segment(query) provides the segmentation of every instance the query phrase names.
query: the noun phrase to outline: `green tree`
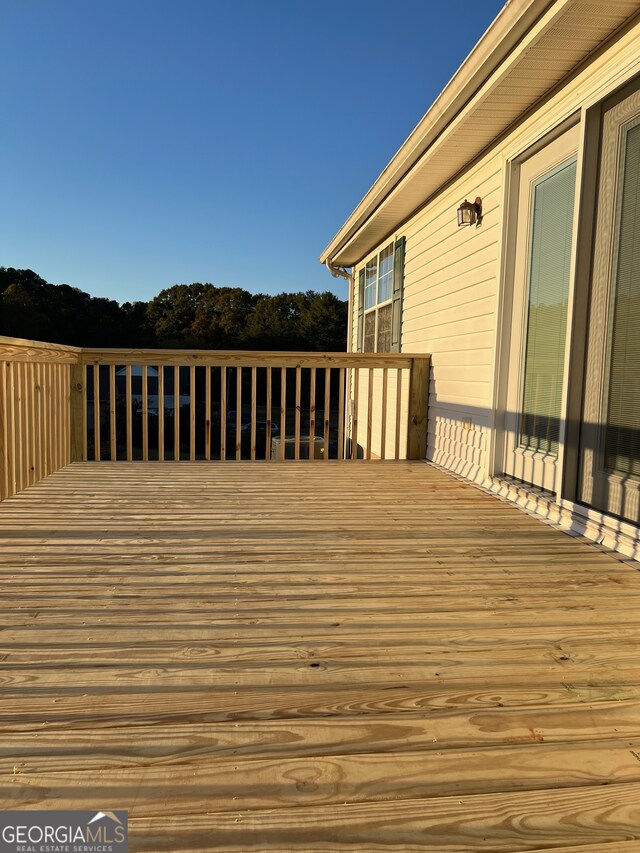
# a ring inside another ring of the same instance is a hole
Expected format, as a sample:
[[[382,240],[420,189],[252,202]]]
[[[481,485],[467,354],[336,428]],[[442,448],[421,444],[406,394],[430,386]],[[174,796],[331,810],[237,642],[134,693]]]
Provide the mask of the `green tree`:
[[[305,349],[315,351],[344,351],[346,346],[348,306],[346,302],[338,299],[335,295],[330,292],[316,293],[311,290],[301,295],[301,303],[299,323],[299,333]]]
[[[81,346],[116,347],[245,348],[271,350],[345,350],[347,305],[332,294],[307,292],[255,296],[241,288],[217,287],[209,283],[178,284],[163,290],[149,302],[118,303],[110,299],[92,297],[88,293],[67,284],[52,285],[32,271],[0,267],[0,334]]]
[[[217,288],[211,285],[205,285],[197,305],[193,328],[195,335],[202,341],[203,345],[218,348],[239,348],[244,340],[246,324],[254,309],[255,298],[248,292],[240,288],[231,288],[227,287]]]
[[[40,331],[40,319],[36,308],[26,288],[20,283],[12,283],[4,291],[2,298],[0,317],[0,328],[3,334],[15,337],[22,337],[30,339],[38,339]]]
[[[203,284],[195,283],[191,285],[175,285],[162,291],[148,303],[146,314],[147,321],[157,341],[163,346],[193,346],[193,326],[195,319],[198,301],[203,289]]]

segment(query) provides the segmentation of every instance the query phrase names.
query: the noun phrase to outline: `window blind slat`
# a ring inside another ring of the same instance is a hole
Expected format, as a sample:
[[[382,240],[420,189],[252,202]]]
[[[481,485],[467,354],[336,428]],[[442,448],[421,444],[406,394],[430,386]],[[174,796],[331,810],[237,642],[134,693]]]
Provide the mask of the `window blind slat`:
[[[608,353],[608,372],[609,384],[605,446],[605,467],[622,475],[640,476],[640,124],[627,131],[622,176],[622,196],[618,216],[618,241],[613,298],[613,318]]]

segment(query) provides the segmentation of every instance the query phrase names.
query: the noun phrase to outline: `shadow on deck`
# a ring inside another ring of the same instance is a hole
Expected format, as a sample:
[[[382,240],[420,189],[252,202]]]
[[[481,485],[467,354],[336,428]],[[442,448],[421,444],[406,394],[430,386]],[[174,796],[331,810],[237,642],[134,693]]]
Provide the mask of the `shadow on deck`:
[[[75,463],[0,504],[1,641],[3,700],[1,707],[2,807],[129,809],[133,850],[378,850],[516,851],[542,849],[637,850],[640,837],[640,575],[632,567],[420,462],[206,465]]]

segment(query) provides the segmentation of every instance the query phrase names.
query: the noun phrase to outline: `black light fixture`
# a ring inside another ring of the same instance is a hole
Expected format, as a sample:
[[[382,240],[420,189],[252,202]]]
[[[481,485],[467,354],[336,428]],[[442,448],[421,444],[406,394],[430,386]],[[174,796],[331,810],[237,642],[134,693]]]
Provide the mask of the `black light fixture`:
[[[482,221],[482,199],[478,196],[473,203],[465,199],[463,203],[459,207],[457,211],[458,222],[458,226],[465,226],[480,225]]]

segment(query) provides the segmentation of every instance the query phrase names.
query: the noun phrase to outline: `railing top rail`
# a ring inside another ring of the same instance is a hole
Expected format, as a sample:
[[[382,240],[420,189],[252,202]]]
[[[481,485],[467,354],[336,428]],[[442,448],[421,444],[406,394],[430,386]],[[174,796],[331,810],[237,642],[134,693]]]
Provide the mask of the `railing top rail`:
[[[49,361],[73,363],[78,363],[82,351],[81,348],[65,345],[4,336],[0,336],[0,361]]]
[[[84,348],[82,352],[85,363],[107,364],[190,365],[265,367],[309,367],[410,368],[414,360],[428,358],[427,354],[389,353],[351,353],[251,351],[199,350],[169,349],[112,349]]]
[[[430,358],[424,353],[307,352],[235,350],[94,348],[83,348],[4,336],[0,336],[0,361],[49,361],[75,363],[82,361],[89,364],[120,365],[132,364],[141,365],[193,365],[212,366],[281,367],[410,368],[415,360]]]

